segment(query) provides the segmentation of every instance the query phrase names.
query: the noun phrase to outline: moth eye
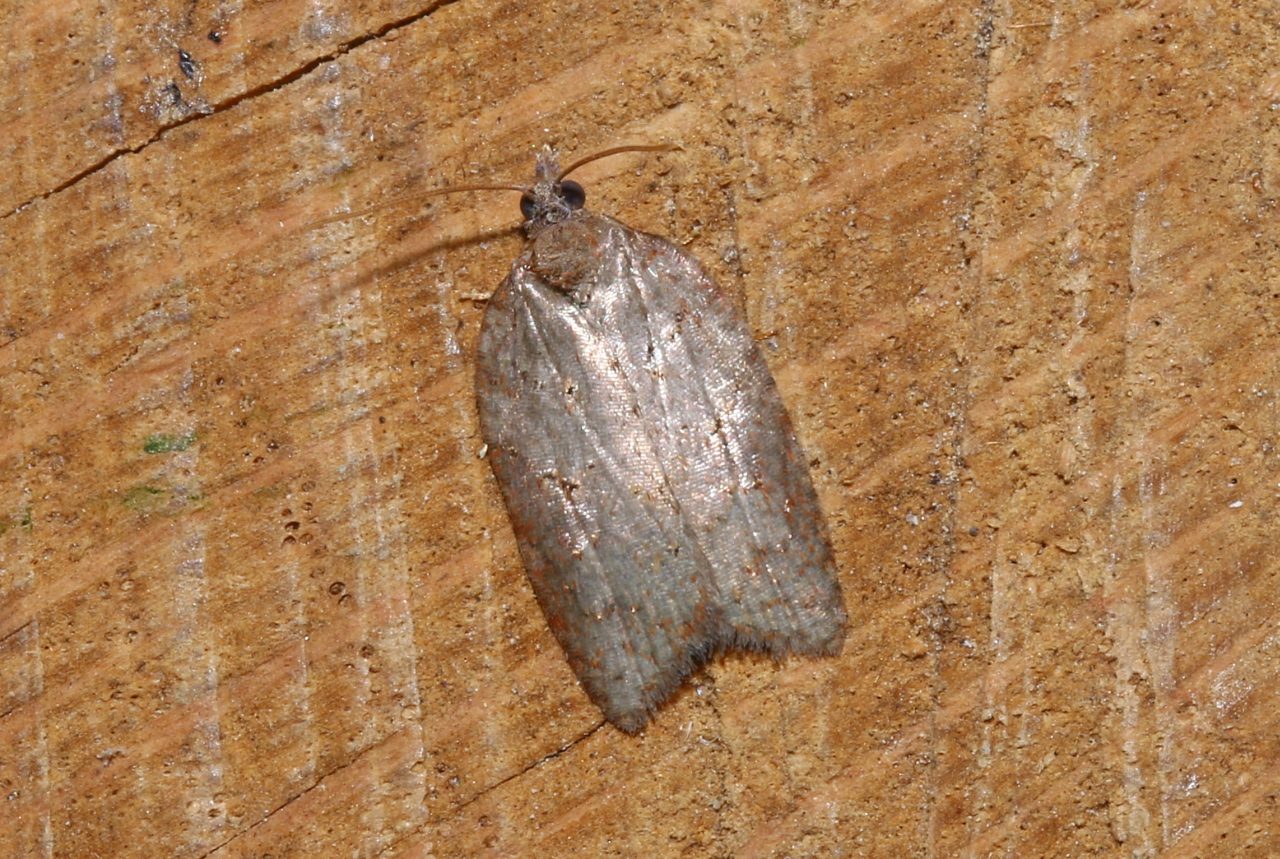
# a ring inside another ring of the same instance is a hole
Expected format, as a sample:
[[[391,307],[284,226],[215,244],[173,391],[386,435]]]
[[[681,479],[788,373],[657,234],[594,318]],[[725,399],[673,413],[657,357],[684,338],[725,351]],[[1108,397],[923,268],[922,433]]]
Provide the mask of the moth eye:
[[[567,180],[560,183],[558,187],[559,196],[569,208],[574,210],[582,208],[585,203],[585,191],[581,185],[571,180]]]
[[[525,191],[522,195],[520,201],[520,209],[525,220],[532,220],[536,212],[536,205],[534,195],[529,191]]]

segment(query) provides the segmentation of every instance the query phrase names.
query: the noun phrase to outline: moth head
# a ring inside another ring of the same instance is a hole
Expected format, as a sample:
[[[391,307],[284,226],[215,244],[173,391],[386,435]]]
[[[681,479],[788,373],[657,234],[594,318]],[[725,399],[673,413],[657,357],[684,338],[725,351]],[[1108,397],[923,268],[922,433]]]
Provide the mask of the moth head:
[[[564,222],[585,206],[586,192],[580,184],[565,178],[569,173],[590,162],[616,154],[635,151],[672,151],[680,148],[670,144],[632,145],[612,148],[584,157],[562,170],[559,165],[558,152],[545,144],[537,157],[534,184],[523,191],[520,203],[526,231],[534,231],[543,226]]]
[[[522,192],[520,207],[526,225],[543,225],[562,222],[584,206],[586,196],[583,187],[574,181],[562,179],[565,171],[560,171],[558,153],[549,146],[544,146],[537,158],[534,184]]]

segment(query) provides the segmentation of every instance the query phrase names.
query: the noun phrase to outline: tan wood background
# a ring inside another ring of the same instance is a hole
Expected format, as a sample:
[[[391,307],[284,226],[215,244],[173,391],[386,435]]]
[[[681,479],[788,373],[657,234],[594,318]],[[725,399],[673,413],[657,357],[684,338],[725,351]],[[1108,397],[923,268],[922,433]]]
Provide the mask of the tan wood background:
[[[831,856],[1280,856],[1280,65],[1280,22],[1273,4],[1200,2],[498,2],[25,2],[0,9],[0,368],[0,855],[20,857]],[[484,301],[521,247],[514,194],[462,194],[309,229],[326,215],[445,184],[527,176],[544,140],[577,154],[627,142],[678,141],[684,153],[617,157],[583,170],[590,206],[683,243],[741,297],[794,415],[830,523],[854,627],[840,659],[782,663],[736,656],[714,662],[636,739],[603,725],[564,662],[531,595],[477,431],[471,361]]]

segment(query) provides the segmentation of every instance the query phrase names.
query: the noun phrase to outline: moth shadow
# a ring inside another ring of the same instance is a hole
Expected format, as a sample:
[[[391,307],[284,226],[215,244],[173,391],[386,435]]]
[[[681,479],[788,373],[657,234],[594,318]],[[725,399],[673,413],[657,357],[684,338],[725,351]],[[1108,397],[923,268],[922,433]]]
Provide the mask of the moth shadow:
[[[396,252],[388,258],[343,284],[344,289],[366,285],[377,278],[392,276],[434,257],[488,242],[520,234],[520,225],[513,224],[506,227],[441,238],[425,245],[410,247]]]
[[[759,649],[729,646],[720,646],[706,656],[664,703],[662,709],[674,708],[689,698],[699,699],[709,704],[716,718],[723,721],[726,717],[723,708],[729,706],[751,706],[740,701],[730,705],[720,698],[720,687],[727,674],[739,674],[737,682],[749,684],[745,677],[756,676],[756,672],[761,669],[772,672],[752,697],[757,699],[777,691],[786,685],[786,672],[808,663],[821,661],[821,656],[814,654],[781,654]]]

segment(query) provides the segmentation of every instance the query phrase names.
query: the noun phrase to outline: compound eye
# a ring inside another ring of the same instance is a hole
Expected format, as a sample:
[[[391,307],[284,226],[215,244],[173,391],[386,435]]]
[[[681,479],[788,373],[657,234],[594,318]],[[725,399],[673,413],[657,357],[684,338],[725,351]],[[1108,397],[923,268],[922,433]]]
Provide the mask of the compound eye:
[[[562,181],[558,186],[558,192],[560,197],[571,210],[576,210],[582,208],[585,203],[585,191],[581,185],[571,180]]]
[[[531,191],[525,191],[522,195],[520,201],[520,209],[525,220],[532,220],[536,212],[536,205],[535,198]]]

